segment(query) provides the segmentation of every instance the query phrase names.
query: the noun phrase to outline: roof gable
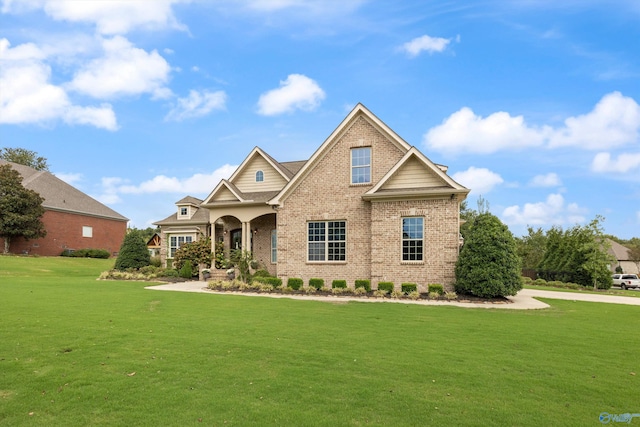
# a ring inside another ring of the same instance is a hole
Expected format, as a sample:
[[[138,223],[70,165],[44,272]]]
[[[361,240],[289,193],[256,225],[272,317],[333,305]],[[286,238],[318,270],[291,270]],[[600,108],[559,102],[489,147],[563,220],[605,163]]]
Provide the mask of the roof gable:
[[[309,160],[303,165],[299,171],[287,184],[278,195],[268,202],[273,205],[278,205],[287,197],[290,192],[298,186],[323,157],[340,139],[343,134],[361,117],[365,120],[388,141],[390,142],[403,152],[407,151],[412,147],[362,104],[358,103],[354,108],[313,154]]]
[[[231,183],[224,179],[219,183],[205,200],[203,204],[206,204],[214,202],[242,202],[243,200],[242,193]]]
[[[412,147],[401,160],[372,188],[362,196],[367,200],[411,195],[415,197],[420,196],[431,196],[441,194],[468,194],[470,190],[459,184],[445,173],[442,168],[431,161],[416,148]]]
[[[291,172],[280,164],[263,150],[256,146],[236,170],[228,180],[242,192],[253,192],[281,190],[286,184],[292,176]],[[256,181],[256,172],[262,171],[263,181]]]

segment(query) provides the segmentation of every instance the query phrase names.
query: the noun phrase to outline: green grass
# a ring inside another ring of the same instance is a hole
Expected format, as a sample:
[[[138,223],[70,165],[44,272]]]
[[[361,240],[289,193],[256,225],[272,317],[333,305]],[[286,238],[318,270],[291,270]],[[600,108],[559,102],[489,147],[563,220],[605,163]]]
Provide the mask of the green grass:
[[[367,303],[332,304],[323,302],[144,290],[145,283],[95,281],[98,274],[112,265],[113,261],[88,259],[0,257],[0,425],[68,426],[73,425],[290,425],[294,426],[427,425],[532,425],[599,425],[599,413],[639,412],[637,392],[640,388],[640,373],[637,334],[640,327],[640,308],[631,306],[546,300],[553,307],[540,311],[523,311]]]

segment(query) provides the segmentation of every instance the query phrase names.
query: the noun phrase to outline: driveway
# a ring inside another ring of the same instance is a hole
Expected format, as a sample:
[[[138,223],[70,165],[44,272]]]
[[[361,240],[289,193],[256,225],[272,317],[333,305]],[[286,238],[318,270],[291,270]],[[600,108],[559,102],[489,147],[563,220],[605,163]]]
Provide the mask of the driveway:
[[[518,294],[518,296],[528,297],[569,300],[593,302],[634,305],[640,305],[640,298],[619,296],[593,294],[566,292],[551,291],[530,289],[523,289]]]

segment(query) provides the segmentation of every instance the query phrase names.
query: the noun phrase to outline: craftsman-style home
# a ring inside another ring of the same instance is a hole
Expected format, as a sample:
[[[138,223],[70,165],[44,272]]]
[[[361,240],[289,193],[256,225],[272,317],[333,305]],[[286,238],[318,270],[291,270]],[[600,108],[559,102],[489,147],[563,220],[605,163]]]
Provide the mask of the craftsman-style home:
[[[374,289],[379,281],[393,281],[398,288],[402,282],[416,282],[423,291],[430,282],[450,286],[454,280],[454,268],[459,252],[460,203],[470,191],[448,176],[446,167],[434,163],[417,149],[406,142],[365,107],[359,103],[307,161],[279,162],[258,147],[254,148],[229,179],[223,179],[203,201],[189,196],[177,202],[177,213],[157,223],[161,228],[161,257],[168,264],[180,245],[209,235],[213,242],[223,242],[225,249],[241,249],[251,251],[262,267],[286,281],[290,277],[302,278],[307,283],[310,278],[323,278],[328,285],[334,280],[346,280],[352,288],[356,279],[370,279]]]

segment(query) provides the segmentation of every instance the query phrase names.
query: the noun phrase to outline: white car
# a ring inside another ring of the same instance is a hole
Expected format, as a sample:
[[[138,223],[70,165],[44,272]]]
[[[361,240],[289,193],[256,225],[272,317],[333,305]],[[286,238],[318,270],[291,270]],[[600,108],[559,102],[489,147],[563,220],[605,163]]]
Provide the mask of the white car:
[[[640,288],[640,280],[636,274],[613,274],[613,286],[620,286],[622,290],[635,288],[636,289]]]

